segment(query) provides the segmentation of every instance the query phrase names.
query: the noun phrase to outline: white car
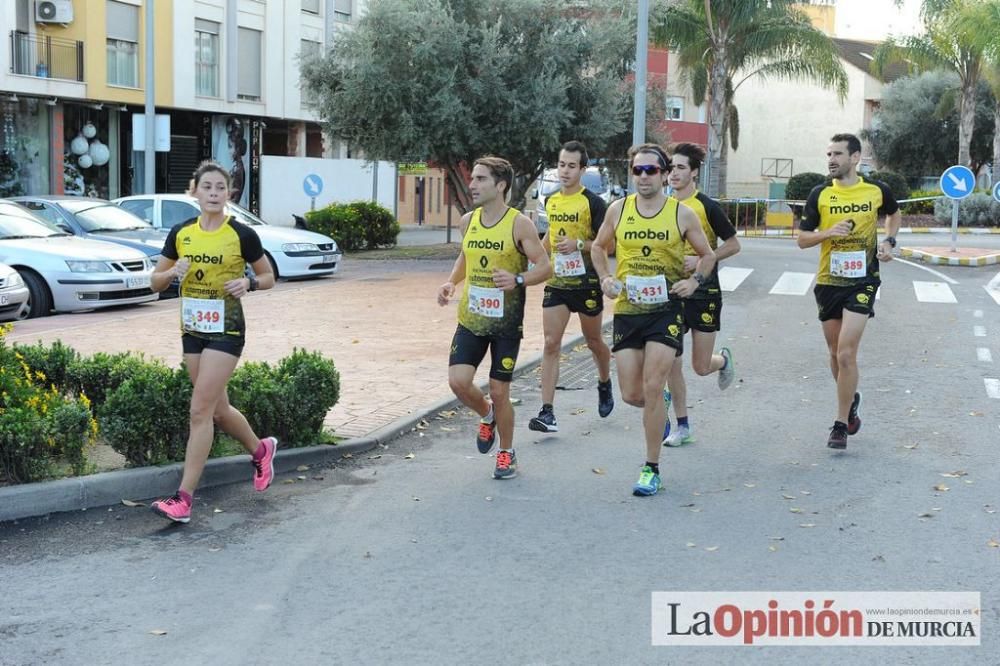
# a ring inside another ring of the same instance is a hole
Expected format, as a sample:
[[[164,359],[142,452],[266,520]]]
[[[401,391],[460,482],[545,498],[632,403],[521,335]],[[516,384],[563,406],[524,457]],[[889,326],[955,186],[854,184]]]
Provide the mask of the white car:
[[[153,266],[144,251],[109,242],[81,238],[70,235],[38,217],[20,205],[7,201],[0,201],[0,261],[14,268],[20,275],[29,293],[28,303],[22,317],[47,316],[51,311],[64,312],[96,309],[110,306],[143,303],[157,300],[159,296],[150,289]]]
[[[335,241],[324,235],[305,230],[268,224],[249,211],[233,203],[226,203],[226,213],[238,221],[251,227],[258,235],[277,278],[296,278],[328,275],[337,272],[342,255]],[[136,195],[115,199],[114,203],[143,219],[157,228],[167,229],[198,216],[199,208],[195,198],[185,194],[155,194],[151,195]]]
[[[29,307],[29,292],[17,270],[5,264],[0,264],[0,321],[18,320],[27,318]]]

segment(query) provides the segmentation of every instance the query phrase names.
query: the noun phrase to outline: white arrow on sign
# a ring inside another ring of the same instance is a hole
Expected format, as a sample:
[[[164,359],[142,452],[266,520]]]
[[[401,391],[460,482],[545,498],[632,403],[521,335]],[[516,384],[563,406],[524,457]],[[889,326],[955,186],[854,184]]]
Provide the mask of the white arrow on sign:
[[[307,182],[309,186],[310,193],[318,194],[320,189],[319,184],[314,177],[308,177]],[[963,182],[963,190],[964,188],[964,180]]]
[[[948,173],[949,178],[951,179],[954,186],[957,191],[964,192],[968,190],[968,186],[965,180],[956,176],[952,173]]]

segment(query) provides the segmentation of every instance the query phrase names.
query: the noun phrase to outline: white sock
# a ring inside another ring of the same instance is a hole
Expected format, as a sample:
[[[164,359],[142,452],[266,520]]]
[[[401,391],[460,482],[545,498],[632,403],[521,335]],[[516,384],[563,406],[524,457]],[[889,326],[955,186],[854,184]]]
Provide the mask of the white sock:
[[[494,409],[492,403],[490,403],[489,411],[486,416],[482,417],[481,421],[485,423],[492,422],[495,418]]]

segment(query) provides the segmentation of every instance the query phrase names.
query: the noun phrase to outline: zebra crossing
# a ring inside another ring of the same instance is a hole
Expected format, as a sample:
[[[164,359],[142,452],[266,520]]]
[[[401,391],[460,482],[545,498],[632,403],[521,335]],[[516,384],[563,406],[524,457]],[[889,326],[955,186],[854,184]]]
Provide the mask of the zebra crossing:
[[[784,271],[775,279],[773,275],[768,278],[760,277],[760,272],[754,269],[727,265],[719,268],[719,280],[723,292],[737,292],[742,288],[761,288],[760,280],[775,280],[768,290],[768,295],[787,296],[804,296],[810,293],[815,279],[815,273]],[[941,304],[957,304],[958,300],[951,286],[946,282],[940,281],[912,280],[913,293],[917,302]],[[1000,274],[990,284],[983,287],[1000,306]],[[877,301],[881,299],[882,292],[881,287],[876,294]]]

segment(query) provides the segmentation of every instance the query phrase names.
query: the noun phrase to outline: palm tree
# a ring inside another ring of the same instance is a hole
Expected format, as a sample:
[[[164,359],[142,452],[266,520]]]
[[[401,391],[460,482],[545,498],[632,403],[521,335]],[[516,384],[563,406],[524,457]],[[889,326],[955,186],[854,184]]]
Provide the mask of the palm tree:
[[[994,124],[992,170],[992,184],[1000,183],[1000,0],[989,0],[977,4],[965,16],[960,28],[986,41],[984,42],[986,59],[982,74],[994,97]]]
[[[980,0],[925,0],[921,12],[925,29],[924,34],[899,38],[890,37],[877,48],[873,55],[872,69],[878,75],[891,64],[906,63],[913,73],[933,69],[946,69],[958,73],[961,89],[960,99],[958,164],[970,165],[970,145],[974,129],[977,84],[983,73],[985,58],[996,25],[981,21],[987,4]]]
[[[709,150],[712,167],[705,188],[710,195],[718,196],[726,188],[728,148],[738,149],[739,127],[738,113],[733,101],[734,95],[742,83],[753,77],[811,81],[836,90],[842,102],[847,96],[848,80],[835,46],[831,39],[813,27],[808,17],[789,0],[681,0],[664,10],[651,27],[654,42],[677,52],[679,67],[691,85],[694,102],[701,105],[708,97],[709,111]]]

